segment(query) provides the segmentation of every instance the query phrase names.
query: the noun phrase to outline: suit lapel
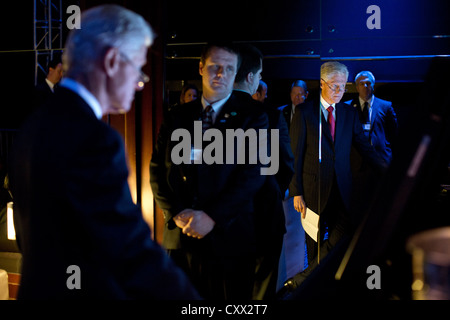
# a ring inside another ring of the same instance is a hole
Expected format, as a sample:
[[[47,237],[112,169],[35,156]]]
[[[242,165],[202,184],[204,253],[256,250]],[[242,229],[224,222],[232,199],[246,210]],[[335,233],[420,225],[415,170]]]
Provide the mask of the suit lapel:
[[[355,108],[357,108],[358,111],[362,110],[361,109],[360,102],[359,104],[359,99],[357,99],[359,98],[355,99],[351,102],[351,106]]]
[[[230,97],[223,106],[220,111],[215,120],[213,127],[218,129],[221,130],[228,128],[233,127],[232,123],[235,123],[236,119],[241,116],[240,114],[238,105],[235,102],[235,98],[233,94]]]
[[[292,108],[292,104],[288,105],[283,110],[283,114],[289,129],[291,124],[291,118]]]
[[[331,144],[334,144],[331,136],[331,132],[329,127],[328,122],[323,113],[322,110],[321,104],[319,103],[318,105],[316,104],[313,111],[317,119],[317,121],[319,121],[318,114],[319,112],[322,120],[322,134],[329,140]],[[335,122],[336,126],[335,127],[335,131],[337,127],[337,122]]]
[[[179,112],[176,113],[176,118],[174,119],[177,124],[176,127],[181,128],[185,128],[189,130],[192,135],[193,133],[193,127],[194,121],[201,121],[202,105],[199,98],[195,101],[185,104],[177,108],[181,108]]]
[[[337,103],[336,105],[335,103],[336,109],[336,116],[335,137],[335,143],[341,139],[344,131],[345,124],[347,117],[347,113],[343,103]]]
[[[357,98],[352,101],[351,106],[355,108],[358,114],[358,119],[359,119],[361,123],[362,121],[362,117],[363,117],[362,113],[361,106],[359,99],[360,98]]]
[[[379,109],[379,102],[377,98],[375,96],[373,104],[371,108],[372,108],[371,125],[371,130],[372,132],[373,126],[374,121],[378,115]]]

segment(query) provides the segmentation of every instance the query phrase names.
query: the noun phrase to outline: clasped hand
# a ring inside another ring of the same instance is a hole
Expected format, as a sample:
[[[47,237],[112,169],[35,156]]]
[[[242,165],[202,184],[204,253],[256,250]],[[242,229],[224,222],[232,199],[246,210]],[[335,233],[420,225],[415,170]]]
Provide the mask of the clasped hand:
[[[182,232],[188,236],[200,239],[207,235],[210,231],[211,232],[215,225],[215,221],[208,216],[205,212],[201,210],[186,209],[177,214],[173,219],[177,226],[182,229]]]

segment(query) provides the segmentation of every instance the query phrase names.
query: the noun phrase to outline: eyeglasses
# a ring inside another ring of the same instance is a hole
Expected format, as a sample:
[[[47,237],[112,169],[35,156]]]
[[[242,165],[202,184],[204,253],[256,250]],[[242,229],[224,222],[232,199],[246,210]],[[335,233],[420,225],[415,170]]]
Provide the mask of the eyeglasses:
[[[130,58],[121,52],[120,51],[120,55],[124,60],[124,61],[128,63],[139,72],[139,78],[137,83],[138,87],[142,89],[144,86],[144,84],[149,82],[150,80],[149,76],[147,75],[138,67],[130,60]]]
[[[334,92],[337,92],[339,88],[339,92],[345,92],[343,93],[347,92],[346,86],[344,85],[334,85],[331,87],[322,77],[321,80],[325,82],[325,83],[329,88],[331,90]]]

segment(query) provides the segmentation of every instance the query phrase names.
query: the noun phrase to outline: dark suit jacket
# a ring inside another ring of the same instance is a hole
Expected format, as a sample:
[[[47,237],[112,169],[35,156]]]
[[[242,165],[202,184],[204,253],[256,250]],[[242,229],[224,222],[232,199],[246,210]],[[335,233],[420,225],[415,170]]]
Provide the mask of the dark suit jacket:
[[[42,105],[44,103],[53,95],[53,91],[50,88],[46,81],[44,79],[44,81],[36,85],[34,89],[34,103],[33,110],[38,107]]]
[[[374,97],[372,108],[371,130],[365,133],[369,140],[375,148],[375,149],[383,159],[385,162],[389,163],[392,158],[392,144],[397,134],[398,127],[396,114],[392,106],[392,102],[387,101]],[[344,102],[355,108],[360,113],[362,108],[358,97],[350,101]]]
[[[250,104],[252,103],[256,105],[256,108],[262,108],[268,116],[270,129],[279,129],[279,148],[278,152],[280,161],[278,173],[275,176],[284,198],[284,193],[288,187],[294,172],[293,168],[294,162],[294,157],[291,149],[289,132],[289,128],[286,122],[284,113],[279,108],[273,107],[265,103],[261,103],[251,98],[250,95],[241,91],[235,91],[235,94],[242,98],[246,103]],[[290,110],[289,112],[289,118],[290,116]]]
[[[187,248],[191,250],[201,249],[202,253],[206,252],[216,256],[234,256],[254,254],[256,249],[254,222],[254,205],[253,200],[256,193],[265,182],[266,176],[261,175],[261,164],[247,164],[237,164],[235,151],[233,164],[185,164],[175,165],[171,160],[171,151],[179,142],[170,141],[173,130],[181,128],[186,129],[194,138],[193,129],[193,122],[200,119],[202,109],[201,98],[173,109],[168,114],[160,130],[157,143],[154,149],[150,166],[150,180],[154,197],[157,203],[165,213],[165,228],[163,240],[163,246],[169,249]],[[236,95],[232,94],[217,116],[213,128],[220,130],[224,138],[226,129],[268,129],[268,119],[266,114],[260,109],[242,103]],[[214,229],[207,236],[200,240],[191,238],[181,233],[181,229],[177,227],[172,218],[185,208],[201,209],[216,222]],[[228,151],[223,150],[224,157]]]
[[[264,110],[268,116],[269,122],[269,129],[277,129],[279,133],[278,144],[278,150],[271,149],[272,153],[277,152],[279,165],[278,171],[275,175],[267,176],[263,186],[256,195],[255,200],[255,216],[256,222],[257,243],[259,251],[275,257],[278,263],[279,252],[281,251],[282,239],[285,232],[285,224],[284,213],[282,203],[285,194],[293,175],[294,156],[291,150],[289,134],[285,120],[280,110],[255,100],[247,93],[237,90],[233,93],[246,105],[255,105],[255,108]],[[271,140],[270,131],[269,133],[269,140]],[[274,162],[276,158],[272,158]]]
[[[291,121],[292,103],[289,103],[289,104],[278,107],[278,109],[282,114],[284,118],[287,125],[288,130],[290,130],[291,122]]]
[[[15,220],[19,245],[23,256],[22,278],[18,298],[23,299],[61,299],[84,298],[121,299],[146,298],[151,299],[188,299],[199,297],[184,275],[165,254],[164,250],[151,240],[151,231],[142,216],[140,209],[133,203],[127,182],[128,170],[122,137],[108,125],[97,119],[90,107],[75,93],[62,87],[53,98],[26,121],[15,143],[11,163],[10,182],[14,200]],[[71,264],[80,267],[81,290],[68,289],[66,282],[71,274],[66,271]]]
[[[303,195],[307,206],[314,211],[318,213],[319,185],[320,180],[320,205],[321,211],[324,209],[330,195],[335,174],[340,193],[347,210],[350,210],[352,176],[350,166],[350,150],[353,145],[368,159],[370,163],[381,168],[384,167],[384,163],[377,155],[363,134],[361,125],[356,110],[344,103],[336,103],[336,123],[335,142],[333,143],[329,129],[318,102],[308,102],[297,106],[292,122],[290,131],[292,148],[295,158],[295,173],[289,188],[290,196]],[[322,118],[322,163],[320,167],[320,178],[319,173],[318,147],[319,143],[319,114]]]

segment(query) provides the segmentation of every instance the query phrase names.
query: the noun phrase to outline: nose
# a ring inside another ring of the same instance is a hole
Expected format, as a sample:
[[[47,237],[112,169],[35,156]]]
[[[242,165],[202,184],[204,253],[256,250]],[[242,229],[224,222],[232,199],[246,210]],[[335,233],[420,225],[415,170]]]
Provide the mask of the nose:
[[[224,75],[225,70],[224,67],[220,66],[222,67],[219,67],[216,73],[217,76],[223,77]]]

